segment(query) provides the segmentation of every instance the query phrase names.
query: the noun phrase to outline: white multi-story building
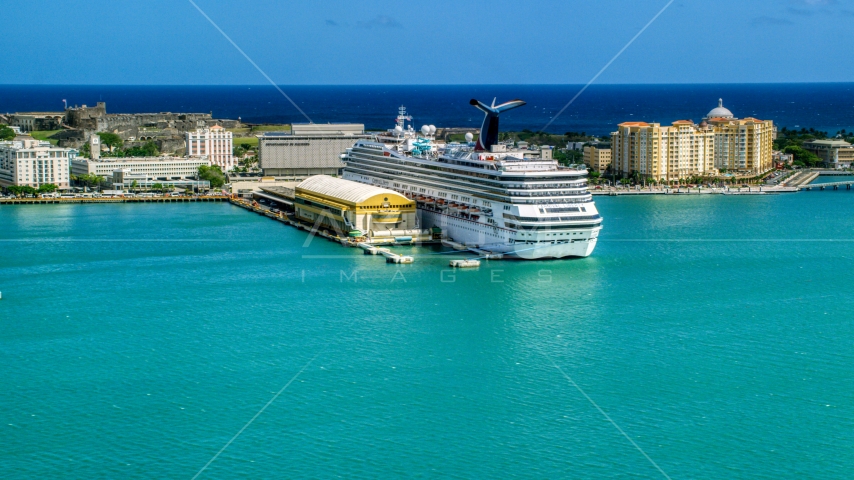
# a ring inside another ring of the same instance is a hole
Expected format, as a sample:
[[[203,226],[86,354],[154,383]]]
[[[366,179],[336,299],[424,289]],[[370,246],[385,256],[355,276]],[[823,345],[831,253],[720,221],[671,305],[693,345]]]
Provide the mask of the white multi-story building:
[[[103,158],[99,160],[80,158],[71,160],[71,172],[76,175],[95,174],[110,180],[113,176],[113,172],[118,169],[130,169],[133,173],[145,175],[149,180],[156,181],[186,180],[195,178],[201,165],[210,166],[211,164],[207,157],[165,157],[138,157],[116,158]]]
[[[198,129],[194,132],[186,132],[186,139],[187,155],[191,157],[200,157],[204,156],[209,159],[212,165],[217,165],[225,172],[232,170],[237,165],[237,160],[233,153],[233,139],[232,132],[227,131],[218,124],[209,128]]]
[[[44,184],[53,184],[61,189],[68,188],[70,179],[69,168],[69,160],[71,149],[57,147],[45,141],[40,141],[27,136],[20,136],[11,141],[0,142],[0,186],[30,186],[36,188]]]

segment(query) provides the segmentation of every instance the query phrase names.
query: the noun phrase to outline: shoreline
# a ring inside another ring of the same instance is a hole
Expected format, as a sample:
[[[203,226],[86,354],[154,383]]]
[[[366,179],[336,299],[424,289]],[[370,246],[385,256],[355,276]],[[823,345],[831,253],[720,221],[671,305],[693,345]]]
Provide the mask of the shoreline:
[[[173,197],[169,196],[138,198],[124,198],[120,197],[108,198],[26,198],[0,199],[0,205],[54,204],[96,204],[109,203],[113,204],[118,203],[185,203],[208,202],[222,202],[230,200],[230,196],[224,195],[205,195],[196,197]]]
[[[820,184],[809,184],[798,186],[774,186],[770,187],[710,188],[701,187],[697,188],[660,188],[656,187],[636,188],[620,188],[610,187],[602,189],[590,190],[590,194],[595,197],[610,196],[647,196],[654,195],[677,196],[718,195],[773,195],[815,190],[852,190],[853,181],[845,181]],[[178,203],[219,202],[228,201],[233,198],[228,195],[207,195],[195,197],[172,197],[168,196],[140,198],[6,198],[0,199],[0,205],[67,204],[136,203]]]
[[[716,187],[708,188],[704,187],[690,188],[666,188],[656,187],[634,188],[623,188],[609,187],[601,189],[590,190],[591,195],[596,196],[653,195],[756,195],[791,193],[796,193],[804,187],[758,187],[720,188]]]

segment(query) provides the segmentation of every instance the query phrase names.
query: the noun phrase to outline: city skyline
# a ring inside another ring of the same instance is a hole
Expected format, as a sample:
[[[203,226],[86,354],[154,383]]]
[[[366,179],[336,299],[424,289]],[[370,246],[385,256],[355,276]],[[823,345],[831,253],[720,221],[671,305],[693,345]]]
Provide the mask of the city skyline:
[[[196,0],[196,4],[278,85],[369,84],[585,84],[667,4],[667,0],[584,2],[543,2],[535,11],[517,3],[472,2],[466,6],[440,1],[429,5],[329,2],[327,8],[262,0],[249,5],[220,0]],[[32,2],[4,4],[6,14],[19,20],[7,26],[7,53],[0,61],[6,73],[0,83],[13,84],[258,85],[266,80],[189,2],[158,1],[120,6],[97,0],[84,5],[60,4],[34,10]],[[763,2],[694,2],[674,1],[596,81],[601,84],[756,83],[844,82],[853,77],[854,66],[847,62],[825,62],[821,69],[804,67],[817,58],[845,58],[847,28],[854,16],[854,2],[847,0],[770,0]]]

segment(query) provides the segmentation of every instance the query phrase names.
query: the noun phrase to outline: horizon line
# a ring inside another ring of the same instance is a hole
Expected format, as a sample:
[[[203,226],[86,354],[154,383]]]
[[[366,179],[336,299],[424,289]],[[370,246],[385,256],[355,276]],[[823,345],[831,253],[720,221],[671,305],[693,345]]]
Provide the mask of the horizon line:
[[[436,83],[428,84],[406,83],[395,84],[377,83],[355,83],[351,84],[321,83],[277,84],[278,86],[299,87],[436,87],[463,86],[555,86],[582,87],[584,83],[450,83],[446,84]],[[275,88],[268,84],[225,84],[177,83],[176,84],[160,83],[143,84],[125,83],[8,83],[0,82],[0,87],[57,87],[87,87],[91,86],[106,87],[112,86],[121,87],[257,87]],[[654,83],[645,82],[641,83],[598,83],[589,87],[618,86],[726,86],[749,85],[829,85],[836,84],[841,85],[850,84],[854,85],[854,81],[815,81],[811,82],[696,82]]]

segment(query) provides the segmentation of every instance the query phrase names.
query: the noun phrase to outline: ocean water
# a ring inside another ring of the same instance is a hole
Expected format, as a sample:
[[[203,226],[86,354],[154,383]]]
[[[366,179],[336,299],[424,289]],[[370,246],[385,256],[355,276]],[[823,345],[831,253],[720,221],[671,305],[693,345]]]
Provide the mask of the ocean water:
[[[284,90],[314,122],[358,122],[370,129],[392,128],[400,104],[406,106],[416,125],[433,124],[442,127],[480,127],[483,114],[468,104],[473,97],[490,103],[494,97],[500,102],[518,98],[527,101],[527,106],[502,114],[502,129],[539,131],[554,119],[547,130],[554,133],[573,131],[607,136],[620,123],[628,121],[669,122],[689,118],[698,122],[722,99],[736,116],[774,120],[779,127],[815,128],[833,133],[843,129],[854,130],[854,83],[822,83],[818,84],[632,85],[593,85],[558,117],[558,112],[580,91],[582,85],[537,85],[343,86],[282,86]],[[104,100],[110,113],[177,112],[211,112],[217,118],[239,118],[247,122],[289,123],[306,121],[290,103],[271,86],[112,86],[0,85],[0,112],[33,111],[62,111],[64,98],[71,105],[93,104]]]
[[[671,479],[848,479],[854,466],[854,297],[854,196],[847,190],[773,196],[597,198],[606,225],[592,258],[566,261],[485,261],[478,270],[449,272],[446,257],[429,248],[410,250],[419,256],[413,265],[392,265],[318,238],[308,243],[305,233],[227,204],[143,205],[49,205],[0,207],[0,383],[3,447],[0,451],[0,478],[193,478],[263,407],[275,399],[198,478],[665,478],[599,411],[605,412]]]
[[[811,182],[811,184],[818,184],[838,182],[846,181],[850,181],[854,180],[854,176],[846,175],[842,175],[838,176],[834,175],[828,175],[824,176],[820,176]]]

